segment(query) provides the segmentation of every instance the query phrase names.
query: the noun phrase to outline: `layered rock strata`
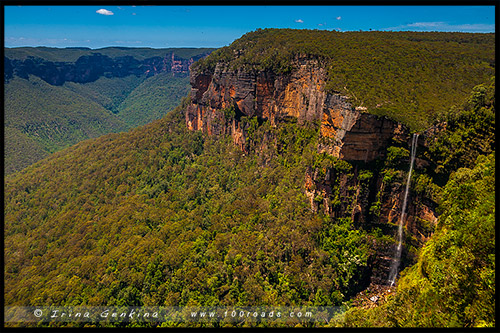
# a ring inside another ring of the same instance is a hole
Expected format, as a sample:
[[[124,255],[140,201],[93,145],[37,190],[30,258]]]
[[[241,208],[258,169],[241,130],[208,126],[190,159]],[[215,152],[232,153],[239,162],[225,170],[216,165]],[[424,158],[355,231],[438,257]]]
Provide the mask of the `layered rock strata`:
[[[68,81],[72,82],[85,83],[92,82],[103,76],[110,78],[115,77],[124,77],[130,75],[142,75],[151,76],[159,73],[170,72],[176,74],[182,74],[187,75],[190,66],[193,62],[206,56],[208,52],[196,56],[188,59],[177,58],[174,53],[167,54],[163,57],[153,57],[142,60],[138,60],[131,56],[127,56],[112,58],[97,52],[90,55],[85,55],[80,57],[74,62],[54,62],[39,58],[29,57],[23,60],[4,58],[4,80],[9,80],[15,75],[27,79],[32,75],[37,76],[48,83],[54,85],[61,85]]]
[[[225,63],[218,63],[213,70],[191,70],[190,78],[192,87],[191,100],[185,113],[187,127],[191,130],[200,130],[211,135],[229,134],[242,150],[246,150],[246,129],[243,117],[256,118],[261,122],[268,119],[272,126],[278,126],[281,120],[291,117],[296,118],[298,122],[320,122],[320,136],[318,151],[354,163],[354,172],[350,175],[327,170],[319,176],[318,169],[308,168],[305,177],[305,193],[310,201],[311,209],[336,217],[351,217],[357,227],[363,228],[382,227],[385,233],[392,234],[400,218],[404,184],[398,182],[389,185],[384,183],[382,175],[375,173],[370,179],[362,181],[358,178],[358,166],[364,165],[384,156],[391,142],[410,142],[410,133],[406,127],[389,119],[366,113],[363,107],[353,105],[348,97],[325,91],[326,70],[319,59],[297,58],[294,64],[295,70],[285,74],[266,71],[239,69],[235,70]],[[425,224],[436,222],[435,204],[426,198],[414,197],[408,205],[408,218],[405,222],[406,229],[416,240],[417,246],[422,244],[429,236]],[[377,254],[372,258],[372,281],[382,283],[386,280],[394,250],[394,244],[373,244]],[[426,164],[421,160],[416,162],[417,168]],[[410,257],[409,253],[404,252],[403,256]]]
[[[347,96],[325,93],[326,71],[317,59],[298,58],[295,62],[296,70],[286,74],[277,74],[271,71],[243,70],[234,70],[222,63],[216,65],[215,70],[195,71],[191,72],[191,102],[186,111],[186,124],[190,130],[201,130],[210,134],[231,134],[236,144],[242,146],[245,133],[239,121],[241,117],[256,117],[262,120],[269,120],[272,125],[287,117],[297,118],[299,122],[310,121],[321,121],[321,135],[324,139],[318,150],[349,161],[370,161],[379,157],[384,153],[388,140],[403,132],[402,126],[390,120],[365,113],[351,104]],[[225,126],[227,119],[222,109],[235,109],[235,116],[229,126]]]

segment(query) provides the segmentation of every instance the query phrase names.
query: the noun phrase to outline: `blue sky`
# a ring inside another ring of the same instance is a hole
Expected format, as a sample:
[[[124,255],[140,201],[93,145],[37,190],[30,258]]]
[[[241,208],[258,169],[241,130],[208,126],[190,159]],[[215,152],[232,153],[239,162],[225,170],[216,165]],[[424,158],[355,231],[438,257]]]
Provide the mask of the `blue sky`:
[[[4,7],[4,41],[6,47],[33,46],[65,47],[84,46],[94,48],[111,46],[148,47],[158,48],[167,47],[221,47],[227,45],[245,33],[260,28],[288,28],[350,31],[354,30],[435,31],[495,32],[495,6],[489,6],[235,6],[78,6],[8,6]]]

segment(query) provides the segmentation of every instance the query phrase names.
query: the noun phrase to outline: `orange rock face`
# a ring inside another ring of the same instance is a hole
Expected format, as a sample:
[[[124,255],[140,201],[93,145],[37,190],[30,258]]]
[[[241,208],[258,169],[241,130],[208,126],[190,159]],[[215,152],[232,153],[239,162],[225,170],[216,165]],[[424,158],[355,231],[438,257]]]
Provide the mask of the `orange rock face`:
[[[233,106],[236,111],[235,121],[239,123],[241,117],[257,117],[263,120],[269,120],[273,127],[277,121],[285,117],[296,117],[299,122],[310,121],[317,121],[321,122],[320,135],[329,139],[329,144],[317,148],[334,156],[348,160],[370,161],[384,153],[387,142],[400,127],[392,121],[361,112],[353,107],[347,97],[335,94],[326,93],[324,89],[326,73],[317,60],[305,59],[296,59],[294,72],[284,75],[279,75],[269,71],[257,71],[231,70],[219,63],[212,72],[191,72],[191,82],[192,86],[191,101],[186,113],[186,122],[189,130],[199,130],[215,134],[221,133],[232,134],[234,141],[245,142],[245,131],[243,127],[221,126],[222,122],[228,124],[221,110]],[[235,128],[240,128],[236,134]]]
[[[338,94],[325,92],[326,71],[315,59],[295,59],[295,70],[287,74],[277,74],[270,71],[242,70],[232,70],[219,63],[213,71],[197,73],[191,70],[191,102],[186,111],[186,125],[191,130],[200,130],[212,135],[228,134],[232,136],[234,143],[244,151],[248,149],[245,122],[242,117],[256,118],[260,121],[269,120],[271,126],[279,126],[280,120],[290,117],[297,118],[298,123],[319,122],[321,139],[317,150],[351,162],[369,162],[384,155],[391,140],[408,141],[410,131],[402,125],[388,119],[366,113],[364,108],[353,106],[348,97]],[[334,217],[350,217],[356,227],[364,224],[383,225],[389,230],[398,224],[401,213],[403,184],[384,185],[381,175],[374,175],[369,184],[361,184],[355,166],[352,174],[336,174],[331,170],[319,170],[309,167],[304,180],[304,190],[313,211],[320,211]],[[436,222],[433,204],[421,198],[414,198],[408,205],[408,218],[405,222],[405,227],[420,243],[427,239],[428,225]],[[379,267],[372,276],[380,281],[386,281],[393,250],[390,244],[375,245],[377,255],[372,265]],[[416,159],[415,168],[424,167],[425,161]],[[369,211],[374,204],[378,209],[377,215]],[[226,112],[229,107],[234,108],[234,116]]]

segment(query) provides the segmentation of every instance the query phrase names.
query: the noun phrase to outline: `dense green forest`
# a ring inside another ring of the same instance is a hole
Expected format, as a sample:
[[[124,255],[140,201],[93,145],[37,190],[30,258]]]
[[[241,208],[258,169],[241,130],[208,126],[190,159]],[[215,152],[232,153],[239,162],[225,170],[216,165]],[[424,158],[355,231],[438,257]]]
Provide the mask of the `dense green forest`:
[[[146,124],[152,121],[160,118],[173,109],[178,105],[182,98],[186,96],[190,89],[188,74],[161,73],[154,76],[147,78],[143,76],[138,77],[133,75],[130,75],[123,78],[110,78],[102,77],[95,81],[83,84],[71,82],[65,82],[64,87],[100,104],[117,116],[120,120],[124,122],[129,129]]]
[[[255,304],[284,305],[308,303],[317,305],[338,304],[348,295],[356,291],[356,283],[368,256],[366,232],[352,229],[350,220],[334,221],[311,212],[301,187],[306,165],[319,158],[314,152],[317,128],[303,128],[293,122],[275,131],[283,144],[279,159],[264,167],[258,155],[246,156],[228,140],[219,140],[185,130],[181,106],[160,120],[127,133],[109,135],[80,143],[39,162],[8,178],[6,192],[6,301],[10,304],[172,305]],[[349,252],[349,256],[340,255],[339,249]]]
[[[352,98],[354,105],[366,107],[368,112],[379,115],[385,115],[420,131],[427,128],[453,105],[463,102],[473,87],[488,80],[495,72],[494,34],[449,33],[431,32],[347,32],[287,29],[258,29],[243,36],[228,46],[214,51],[211,56],[196,63],[195,67],[199,70],[214,70],[216,63],[224,63],[234,69],[257,70],[269,69],[277,73],[288,73],[294,68],[293,60],[297,57],[319,57],[328,71],[327,90],[339,92]]]
[[[10,305],[159,305],[163,306],[228,305],[348,305],[351,298],[364,287],[364,274],[371,251],[372,240],[385,237],[380,231],[355,228],[349,218],[336,219],[311,211],[303,190],[303,179],[306,166],[323,164],[324,156],[316,153],[318,126],[314,124],[303,126],[290,119],[274,129],[265,123],[257,127],[253,141],[261,143],[266,135],[276,138],[276,144],[259,153],[245,154],[234,146],[230,138],[217,138],[185,130],[183,114],[187,100],[160,120],[126,133],[112,134],[81,142],[8,177],[5,184],[5,302]],[[475,141],[468,139],[467,131],[494,128],[494,84],[477,86],[466,103],[453,108],[454,125],[441,133],[428,153],[433,154],[436,167],[444,163],[443,157],[460,147],[475,151],[480,147],[491,146],[477,157],[471,156],[462,163],[476,165],[473,169],[448,167],[449,180],[439,193],[442,213],[436,234],[420,252],[418,263],[404,271],[393,300],[372,310],[353,308],[347,313],[344,322],[331,322],[335,326],[494,326],[494,164],[494,136],[484,135]],[[351,163],[333,159],[336,172],[353,172]],[[403,164],[394,159],[395,154],[387,154],[386,167]],[[358,177],[365,177],[371,170],[361,171]],[[417,188],[421,177],[416,174],[414,182]],[[456,138],[450,147],[450,135]],[[483,237],[474,236],[478,229]],[[438,307],[435,316],[428,315]]]
[[[160,118],[178,105],[182,97],[186,96],[190,88],[188,73],[163,72],[153,76],[144,75],[129,75],[121,77],[102,76],[93,82],[80,83],[67,81],[62,85],[52,85],[34,75],[24,78],[15,75],[4,83],[5,136],[4,169],[6,175],[19,170],[54,152],[72,145],[82,140],[97,137],[104,134],[125,131]],[[107,48],[95,50],[80,48],[72,48],[60,49],[40,47],[36,48],[5,48],[5,56],[10,59],[23,60],[32,57],[38,61],[74,62],[80,57],[98,52],[109,57],[133,57],[138,60],[154,57],[164,57],[167,52],[174,52],[179,59],[187,59],[212,49],[177,49]]]
[[[431,147],[438,175],[446,169],[450,177],[439,193],[440,210],[441,214],[434,235],[424,247],[420,249],[418,262],[402,272],[396,293],[385,303],[378,307],[370,309],[351,308],[346,315],[343,326],[354,327],[485,327],[495,326],[495,192],[495,115],[494,82],[475,87],[467,102],[451,109],[447,117],[447,130],[440,133]]]
[[[327,89],[351,95],[351,100],[368,107],[368,111],[401,121],[408,126],[407,137],[418,129],[422,140],[416,151],[418,163],[410,177],[410,199],[425,198],[437,205],[438,223],[424,227],[428,239],[424,246],[406,229],[400,277],[387,296],[368,308],[356,301],[371,284],[380,245],[394,246],[396,224],[385,222],[356,222],[352,214],[357,199],[375,183],[381,188],[403,188],[406,180],[411,146],[403,139],[392,139],[377,160],[349,162],[317,151],[322,138],[318,121],[301,123],[294,117],[279,118],[274,127],[268,120],[242,116],[238,120],[246,132],[246,152],[237,147],[230,135],[215,136],[186,128],[186,110],[192,101],[188,93],[187,77],[161,73],[154,76],[103,77],[88,83],[67,82],[56,87],[36,77],[10,79],[6,86],[6,155],[15,151],[17,159],[5,159],[11,167],[4,180],[4,300],[8,306],[312,306],[347,307],[345,314],[326,323],[303,322],[302,327],[495,327],[495,119],[494,34],[349,32],[267,29],[252,32],[194,64],[195,70],[213,70],[218,62],[238,70],[268,69],[278,73],[289,73],[295,56],[319,57],[329,71]],[[337,217],[311,207],[325,199],[319,195],[310,200],[305,190],[306,174],[315,173],[318,179],[330,178],[332,205],[345,206],[348,213]],[[378,216],[383,204],[380,190],[370,199],[369,216]],[[142,325],[154,327],[199,326],[191,323],[160,322]],[[47,50],[19,50],[19,58]],[[230,122],[236,110],[225,108],[225,121]],[[65,49],[76,58],[88,49]],[[125,326],[134,324],[93,323],[88,326]],[[216,320],[201,326],[233,326]],[[97,132],[108,126],[116,133]],[[21,163],[28,163],[20,172],[14,166]],[[46,106],[42,115],[36,103]],[[377,105],[389,98],[386,108]],[[54,323],[50,326],[64,326],[73,324]],[[120,55],[120,47],[109,50]],[[70,131],[72,125],[81,131]]]
[[[43,157],[85,139],[99,136],[107,133],[123,131],[128,128],[125,123],[101,105],[88,99],[83,96],[63,87],[51,85],[37,77],[32,76],[29,81],[21,78],[16,77],[4,86],[5,99],[4,103],[5,149],[4,155],[5,159],[4,169],[6,174],[19,170]]]
[[[149,123],[149,122],[159,119],[179,105],[181,99],[187,95],[190,90],[189,79],[189,75],[174,75],[171,73],[161,73],[143,81],[140,85],[129,94],[126,99],[122,101],[117,109],[117,116],[132,128]]]

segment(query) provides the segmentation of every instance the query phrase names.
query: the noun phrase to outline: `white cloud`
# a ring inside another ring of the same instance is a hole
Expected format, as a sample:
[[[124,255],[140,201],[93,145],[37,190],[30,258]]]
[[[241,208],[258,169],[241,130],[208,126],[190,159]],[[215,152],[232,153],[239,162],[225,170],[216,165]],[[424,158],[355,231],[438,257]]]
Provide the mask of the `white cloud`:
[[[398,26],[382,29],[385,30],[417,30],[446,31],[451,32],[455,31],[470,32],[495,32],[495,24],[450,24],[446,22],[438,21],[434,22],[416,22]]]
[[[22,37],[5,37],[5,43],[7,47],[28,46],[46,45],[49,46],[61,46],[76,45],[81,46],[84,41],[80,40],[76,40],[64,38],[40,38],[42,39],[27,37],[28,38]]]
[[[305,22],[301,19],[298,19],[294,21],[297,23],[301,23]]]
[[[113,15],[115,14],[111,11],[104,9],[100,9],[95,12],[102,15],[110,16],[108,15]]]
[[[427,28],[432,28],[441,27],[447,24],[444,22],[417,22],[413,23],[407,24],[408,27],[412,27]]]
[[[138,44],[142,44],[143,42],[144,41],[122,40],[115,40],[111,42],[117,45],[123,45]]]
[[[343,17],[340,16],[336,17],[336,20],[341,20],[342,18]]]

